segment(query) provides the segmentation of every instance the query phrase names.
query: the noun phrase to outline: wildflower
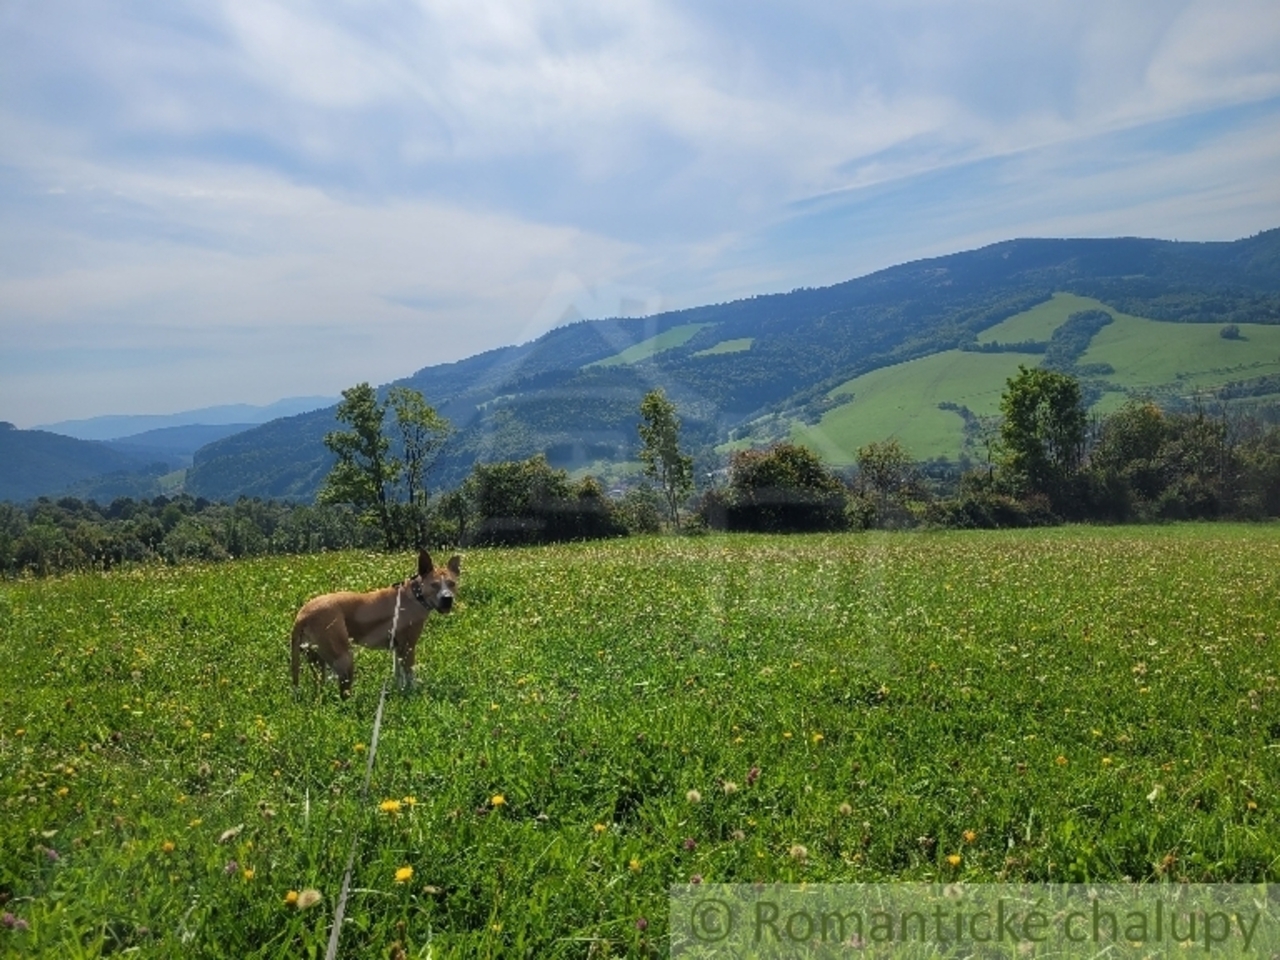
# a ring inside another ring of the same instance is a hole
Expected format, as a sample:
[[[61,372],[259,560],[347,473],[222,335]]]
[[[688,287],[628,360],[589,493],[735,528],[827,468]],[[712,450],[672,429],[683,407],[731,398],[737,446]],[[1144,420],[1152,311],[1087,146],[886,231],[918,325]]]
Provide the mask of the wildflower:
[[[602,823],[595,823],[593,826],[593,830],[597,835],[602,834],[607,830],[607,826]]]
[[[700,802],[702,798],[700,792],[695,789],[690,789],[686,794],[686,800],[692,804],[696,804]]]
[[[416,805],[417,801],[415,796],[409,795],[411,796],[405,796],[401,802],[406,806],[411,808]]]
[[[838,808],[838,812],[843,816],[850,816],[853,812],[853,807],[847,802],[843,802]]]
[[[47,859],[55,862],[60,860],[60,855],[56,850],[50,847],[45,847],[44,851]]]
[[[788,740],[792,739],[793,735],[791,731],[784,731],[782,735],[783,739]]]
[[[322,899],[322,895],[318,890],[312,889],[306,889],[299,894],[296,905],[298,910],[304,910],[319,903]]]
[[[394,799],[386,799],[380,803],[379,808],[383,813],[395,814],[399,813],[401,806],[401,801]]]
[[[690,878],[689,883],[694,885],[703,883],[703,878],[701,874],[693,874]]]
[[[366,749],[366,745],[363,743],[356,743],[353,748],[354,752],[359,753],[363,753]]]
[[[958,854],[951,854],[946,857],[947,864],[953,868],[959,867],[962,861],[962,857]]]
[[[761,772],[759,766],[752,766],[749,771],[746,777],[746,785],[749,787],[753,785],[759,777]]]
[[[176,846],[173,841],[165,841],[162,845],[161,849],[166,854],[174,852]]]
[[[504,806],[506,802],[504,795],[500,794],[495,794],[490,801],[491,805],[496,808]]]
[[[25,736],[26,732],[25,728],[18,727],[15,731],[15,737],[21,737]],[[12,914],[6,914],[6,916],[12,917]]]
[[[403,866],[396,870],[394,879],[396,883],[404,883],[411,879],[413,875],[413,868],[410,866]]]
[[[648,929],[648,920],[642,916],[636,919],[636,929],[642,932]]]
[[[807,848],[799,844],[794,844],[789,851],[789,855],[794,859],[803,863],[807,858],[808,854]]]
[[[731,781],[727,781],[723,783],[722,788],[726,795],[731,795],[737,792],[738,788],[737,784]]]
[[[694,850],[697,845],[696,841],[691,837],[687,837],[683,842],[683,846],[685,850],[690,851]]]
[[[194,818],[189,821],[189,827],[193,828],[198,826],[202,824],[202,818]]]
[[[296,906],[298,902],[299,896],[298,891],[290,889],[287,893],[284,899],[284,901],[287,905]]]
[[[1055,763],[1059,766],[1064,766],[1068,764],[1068,760],[1064,755],[1060,755],[1055,759]]]
[[[1108,766],[1112,765],[1113,761],[1111,757],[1104,757],[1100,760],[1103,766]]]
[[[245,882],[251,881],[255,875],[255,870],[252,868],[245,868],[242,873],[242,877]]]
[[[229,860],[224,867],[224,875],[228,876],[233,875],[239,871],[239,866],[236,860]]]
[[[962,837],[965,842],[971,844],[975,842],[977,838],[976,832],[972,830],[967,830],[963,832]]]
[[[825,739],[823,733],[814,733],[812,736],[812,742],[816,745],[821,743]]]
[[[628,864],[628,869],[634,873],[639,873],[642,869],[642,865],[640,859],[632,858]]]

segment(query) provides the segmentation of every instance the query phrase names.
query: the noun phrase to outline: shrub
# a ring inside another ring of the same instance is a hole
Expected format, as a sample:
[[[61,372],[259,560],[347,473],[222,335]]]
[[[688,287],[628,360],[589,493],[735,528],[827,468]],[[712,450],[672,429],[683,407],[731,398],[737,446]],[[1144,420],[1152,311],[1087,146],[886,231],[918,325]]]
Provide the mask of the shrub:
[[[847,493],[841,480],[823,464],[813,452],[804,447],[787,442],[762,451],[745,451],[734,454],[731,461],[729,491],[723,503],[724,529],[776,532],[830,531],[845,529],[848,522],[846,514]],[[714,511],[717,504],[707,504],[709,511]],[[715,526],[708,514],[708,524]]]

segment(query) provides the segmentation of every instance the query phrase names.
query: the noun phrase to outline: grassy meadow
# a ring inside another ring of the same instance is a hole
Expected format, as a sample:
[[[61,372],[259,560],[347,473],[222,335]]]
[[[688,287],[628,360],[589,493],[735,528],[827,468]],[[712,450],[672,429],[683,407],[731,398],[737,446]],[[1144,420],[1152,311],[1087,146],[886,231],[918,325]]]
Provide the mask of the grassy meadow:
[[[80,575],[0,585],[0,626],[5,646],[0,743],[0,956],[322,957],[351,842],[359,844],[341,956],[664,956],[668,885],[710,881],[1248,881],[1280,879],[1280,526],[1207,526],[636,540],[465,554],[460,602],[452,617],[431,619],[419,652],[419,690],[389,696],[369,794],[361,793],[386,653],[362,652],[352,699],[340,703],[334,683],[290,694],[287,637],[295,608],[316,592],[379,587],[412,571],[411,557],[352,553]]]

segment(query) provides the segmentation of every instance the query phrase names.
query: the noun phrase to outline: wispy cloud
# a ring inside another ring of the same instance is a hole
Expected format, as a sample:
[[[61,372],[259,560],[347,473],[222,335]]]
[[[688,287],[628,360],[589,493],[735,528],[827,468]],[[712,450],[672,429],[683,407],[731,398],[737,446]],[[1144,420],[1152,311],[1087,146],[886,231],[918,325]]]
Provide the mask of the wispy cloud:
[[[6,359],[0,417],[26,424],[103,409],[138,412],[338,390],[358,380],[386,381],[422,366],[526,338],[569,316],[689,304],[843,278],[907,259],[1019,234],[1118,234],[1227,239],[1280,223],[1275,171],[1280,157],[1280,18],[1271,2],[1182,0],[764,2],[747,7],[661,0],[536,2],[223,0],[209,5],[157,0],[12,0],[0,9],[0,341]],[[99,346],[98,360],[56,363],[57,350]]]

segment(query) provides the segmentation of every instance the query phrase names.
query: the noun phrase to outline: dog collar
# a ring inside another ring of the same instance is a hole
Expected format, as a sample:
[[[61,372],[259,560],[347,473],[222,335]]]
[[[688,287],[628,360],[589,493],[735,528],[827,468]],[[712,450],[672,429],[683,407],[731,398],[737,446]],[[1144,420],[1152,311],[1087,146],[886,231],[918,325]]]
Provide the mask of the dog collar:
[[[410,580],[413,595],[423,607],[429,611],[433,609],[424,596],[421,587],[421,581],[416,577]]]

